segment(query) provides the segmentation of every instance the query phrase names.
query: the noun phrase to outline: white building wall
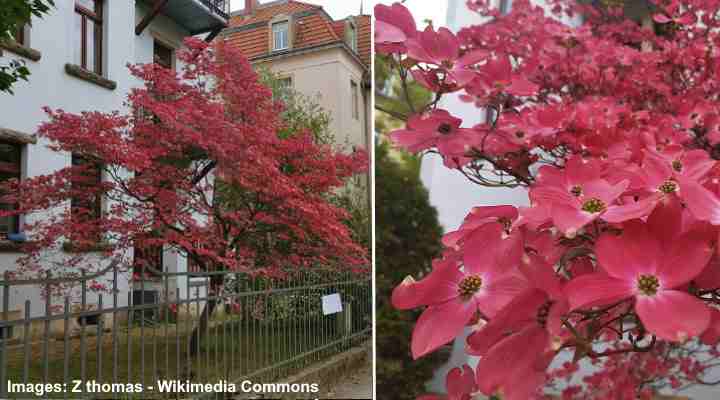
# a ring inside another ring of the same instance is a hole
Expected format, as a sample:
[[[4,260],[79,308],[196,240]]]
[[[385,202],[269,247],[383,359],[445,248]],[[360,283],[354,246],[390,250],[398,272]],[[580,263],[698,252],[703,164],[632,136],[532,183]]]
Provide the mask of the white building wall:
[[[307,96],[318,97],[320,106],[331,115],[330,131],[335,135],[336,144],[350,148],[354,146],[366,147],[367,141],[364,126],[364,115],[365,109],[361,90],[363,70],[360,64],[343,49],[336,47],[293,55],[286,57],[277,57],[267,61],[257,62],[258,66],[266,67],[283,77],[291,77],[294,89]],[[355,119],[352,115],[351,79],[358,85],[359,118]]]
[[[431,155],[423,158],[421,168],[421,178],[428,190],[431,204],[438,210],[439,222],[447,233],[458,228],[472,207],[483,205],[528,205],[527,195],[523,189],[486,188],[473,184],[458,172],[444,167],[441,156]],[[470,331],[468,327],[464,335],[455,340],[450,358],[447,363],[437,370],[433,378],[428,384],[428,391],[446,393],[445,376],[450,369],[469,363],[475,367],[478,358],[467,356],[464,350],[466,337]],[[462,102],[456,93],[444,97],[438,107],[449,110],[454,116],[463,119],[463,126],[469,128],[485,120],[485,113],[473,104]],[[454,32],[465,26],[481,24],[485,19],[467,8],[465,0],[448,0],[447,27]]]
[[[42,110],[44,106],[76,113],[91,110],[105,112],[117,110],[124,111],[126,96],[132,87],[140,82],[130,74],[126,64],[153,62],[153,44],[156,39],[176,49],[181,48],[183,39],[190,34],[164,15],[157,16],[141,35],[135,36],[134,28],[148,10],[145,6],[132,1],[113,0],[105,2],[104,18],[103,61],[104,76],[118,84],[116,90],[110,90],[69,75],[65,72],[65,64],[72,63],[76,44],[74,21],[74,1],[56,1],[56,7],[42,19],[32,18],[32,28],[28,30],[28,46],[41,52],[42,58],[37,62],[25,60],[32,74],[27,82],[21,82],[13,87],[14,95],[0,94],[0,128],[10,129],[29,134],[36,133],[38,126],[48,119]],[[23,177],[47,174],[70,165],[70,154],[52,152],[47,147],[48,142],[40,138],[37,144],[24,146],[23,155]],[[30,300],[32,304],[32,316],[46,312],[39,288],[17,287],[11,291],[9,306],[12,313],[11,318],[18,317],[17,312],[23,310],[25,301]],[[165,269],[169,271],[186,270],[186,263],[183,257],[167,252]],[[0,253],[0,272],[14,269],[14,262],[21,254]],[[120,291],[119,304],[125,306],[130,285],[127,274],[123,274],[118,282]],[[13,53],[3,50],[0,63],[4,63],[11,59],[23,59]],[[104,305],[112,305],[112,296],[104,295]],[[89,304],[97,303],[97,297],[91,295],[88,299]],[[28,216],[28,221],[41,216]],[[60,300],[54,298],[54,304],[58,305]]]

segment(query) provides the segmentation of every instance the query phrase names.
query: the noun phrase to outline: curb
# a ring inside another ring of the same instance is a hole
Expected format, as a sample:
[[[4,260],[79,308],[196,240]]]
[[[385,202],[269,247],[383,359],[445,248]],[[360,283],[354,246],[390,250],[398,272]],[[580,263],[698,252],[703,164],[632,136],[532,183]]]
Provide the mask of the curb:
[[[233,398],[233,400],[260,399],[319,399],[322,394],[343,378],[364,364],[368,359],[369,352],[371,351],[371,343],[367,341],[340,354],[334,356],[315,365],[309,367],[298,373],[283,380],[282,383],[294,384],[311,383],[318,383],[321,392],[312,394],[282,393],[271,393],[247,395],[241,395]]]

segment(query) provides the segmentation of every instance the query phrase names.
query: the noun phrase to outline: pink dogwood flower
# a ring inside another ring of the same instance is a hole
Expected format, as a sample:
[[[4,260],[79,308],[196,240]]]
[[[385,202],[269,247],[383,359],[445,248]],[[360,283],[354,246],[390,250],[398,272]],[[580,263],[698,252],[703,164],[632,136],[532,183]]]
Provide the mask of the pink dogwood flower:
[[[539,256],[526,254],[521,270],[528,280],[530,287],[516,297],[485,325],[468,337],[468,353],[482,356],[476,372],[478,386],[483,393],[490,395],[498,392],[502,393],[504,399],[517,400],[532,398],[545,379],[545,370],[554,356],[559,346],[558,338],[563,334],[561,318],[568,310],[568,304],[562,289],[562,284],[555,275],[552,266]]]
[[[656,14],[653,18],[654,21],[659,23],[664,24],[672,22],[681,25],[688,25],[693,23],[697,20],[695,16],[691,13],[685,13],[676,17],[672,17],[662,14]]]
[[[447,247],[455,247],[476,230],[490,223],[497,223],[509,227],[517,219],[518,213],[517,209],[512,206],[487,206],[483,207],[474,207],[471,211],[465,218],[458,230],[450,232],[443,236],[443,244]]]
[[[418,33],[414,19],[408,10],[400,3],[395,3],[390,6],[379,4],[374,7],[375,23],[375,33],[374,37],[377,52],[386,54],[406,51],[405,42],[409,39],[414,38]]]
[[[572,310],[607,304],[628,299],[634,300],[634,307],[646,330],[659,338],[671,341],[681,341],[704,332],[710,322],[710,310],[702,301],[683,290],[684,286],[703,271],[714,251],[706,234],[693,231],[677,234],[670,240],[663,238],[641,221],[632,221],[624,224],[622,235],[605,234],[596,243],[597,261],[603,272],[582,275],[569,282],[565,289]],[[649,218],[657,218],[657,212]]]
[[[580,229],[599,218],[611,223],[616,223],[644,216],[646,212],[645,204],[639,202],[623,204],[618,201],[630,184],[629,180],[624,180],[616,184],[612,184],[606,180],[597,178],[595,172],[588,169],[580,170],[580,166],[570,164],[564,171],[565,177],[559,176],[548,177],[546,185],[541,184],[531,190],[530,196],[534,205],[543,205],[557,228],[568,237],[574,237]],[[526,213],[526,217],[537,218]]]
[[[431,273],[418,283],[408,278],[395,288],[392,295],[393,306],[399,309],[410,309],[428,305],[417,322],[413,331],[411,347],[414,358],[418,358],[453,340],[471,320],[479,315],[493,316],[519,293],[527,287],[527,280],[514,268],[509,263],[500,227],[492,225],[482,228],[482,234],[485,238],[485,252],[477,251],[465,255],[463,263],[456,255],[435,263]]]
[[[462,367],[457,367],[450,370],[446,377],[447,396],[431,395],[424,395],[417,398],[417,400],[472,400],[473,396],[477,391],[477,386],[475,382],[475,374],[471,367],[467,365],[463,365]]]
[[[486,59],[488,55],[487,51],[481,50],[470,50],[461,55],[461,47],[458,38],[446,28],[441,28],[436,32],[431,25],[414,38],[407,41],[407,53],[410,58],[422,63],[433,65],[443,71],[450,78],[457,88],[464,86],[475,78],[476,72],[471,67]]]
[[[513,67],[509,57],[505,55],[497,55],[481,67],[479,75],[481,79],[475,80],[478,84],[474,91],[478,93],[495,92],[495,91],[506,92],[518,96],[529,96],[535,93],[538,89],[538,85],[530,81],[521,73],[513,71]]]
[[[694,24],[697,20],[697,16],[694,11],[683,11],[684,6],[679,0],[673,0],[663,8],[666,13],[658,13],[653,16],[653,20],[658,23],[664,24],[672,22],[679,25],[689,25]]]
[[[720,225],[720,200],[709,190],[704,187],[701,183],[708,172],[715,166],[716,162],[708,157],[706,151],[668,151],[661,153],[646,150],[642,169],[640,170],[641,180],[639,184],[640,189],[650,193],[641,203],[645,206],[644,214],[648,215],[660,202],[670,197],[675,197],[681,200],[697,219],[710,222],[714,225]]]
[[[391,137],[395,143],[411,152],[417,152],[436,147],[443,156],[461,156],[469,150],[469,143],[477,142],[479,138],[473,130],[460,127],[462,120],[452,116],[448,111],[437,109],[427,114],[412,116],[408,121],[406,128],[392,132]]]

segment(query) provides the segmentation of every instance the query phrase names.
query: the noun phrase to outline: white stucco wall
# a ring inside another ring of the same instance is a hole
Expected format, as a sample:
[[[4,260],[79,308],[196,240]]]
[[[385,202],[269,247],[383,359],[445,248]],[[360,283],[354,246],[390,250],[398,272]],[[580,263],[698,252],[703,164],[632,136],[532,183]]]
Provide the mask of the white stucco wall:
[[[363,68],[343,49],[335,47],[329,49],[314,51],[302,54],[296,54],[286,57],[278,57],[268,61],[256,63],[266,67],[284,77],[289,75],[292,79],[294,89],[308,96],[319,96],[319,103],[332,117],[330,128],[335,135],[336,141],[340,146],[359,146],[365,148],[367,144],[367,139],[364,114],[367,109],[363,102],[362,87]],[[352,115],[351,79],[357,84],[359,116],[356,120]]]
[[[25,60],[32,74],[29,82],[21,82],[14,86],[15,95],[0,95],[0,127],[34,135],[38,125],[47,119],[41,108],[45,106],[76,113],[87,110],[104,111],[123,110],[126,95],[132,87],[138,85],[139,81],[130,75],[126,65],[130,63],[144,63],[153,61],[153,45],[155,38],[170,47],[181,48],[183,39],[190,34],[164,15],[157,16],[141,35],[135,36],[134,28],[148,10],[145,6],[132,1],[113,0],[105,3],[104,18],[104,76],[116,82],[118,88],[110,90],[71,76],[65,72],[65,63],[72,63],[76,41],[74,27],[74,1],[56,1],[56,8],[42,19],[33,18],[32,28],[28,30],[28,46],[42,53],[42,58],[37,62]],[[23,152],[23,176],[27,177],[51,173],[70,164],[70,154],[51,152],[47,147],[47,142],[40,139],[37,144],[25,146]],[[32,315],[44,313],[44,303],[37,288],[30,290],[20,287],[10,292],[10,310],[21,310],[26,299],[32,301]],[[184,258],[166,251],[165,268],[169,271],[186,270],[186,263]],[[0,272],[13,269],[19,254],[0,253]],[[127,303],[128,280],[126,274],[119,281],[119,301],[122,306]],[[12,58],[23,59],[8,51],[2,51],[1,64]],[[185,283],[178,281],[181,293],[185,294]],[[111,305],[111,296],[105,296],[104,304]],[[88,303],[96,303],[96,297],[89,296]]]

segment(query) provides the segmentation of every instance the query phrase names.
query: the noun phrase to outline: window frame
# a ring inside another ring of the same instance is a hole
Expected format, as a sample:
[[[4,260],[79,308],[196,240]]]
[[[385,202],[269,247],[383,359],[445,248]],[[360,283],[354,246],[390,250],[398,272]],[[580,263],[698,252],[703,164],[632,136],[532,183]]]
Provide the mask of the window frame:
[[[282,76],[277,79],[278,85],[278,87],[285,90],[294,88],[294,84],[293,77],[291,76]],[[287,81],[287,84],[282,83]]]
[[[93,72],[99,75],[103,75],[104,71],[103,59],[104,55],[103,49],[104,21],[104,0],[92,0],[96,10],[90,10],[80,4],[78,0],[75,0],[75,4],[74,13],[79,15],[81,19],[81,36],[79,45],[81,53],[79,66],[86,70]],[[87,60],[88,52],[87,34],[88,24],[88,20],[92,21],[95,30],[94,35],[94,53],[93,68],[89,68],[88,58]]]
[[[294,80],[291,74],[284,76],[276,77],[272,97],[273,100],[276,101],[280,100],[281,101],[285,100],[288,89],[292,89],[294,86]],[[281,83],[284,82],[289,82],[289,85],[286,86]]]
[[[288,50],[291,48],[290,43],[290,22],[288,19],[272,21],[270,25],[272,52]],[[285,43],[285,47],[277,47],[276,34],[284,32]],[[274,27],[282,25],[286,28],[281,31],[276,31]]]
[[[359,87],[358,83],[352,78],[350,82],[351,92],[351,105],[352,109],[351,111],[353,119],[359,120],[359,95],[358,91]]]
[[[351,20],[352,21],[348,21],[348,45],[354,52],[358,53],[358,30],[357,26],[355,22]]]
[[[102,164],[85,156],[73,153],[71,156],[71,167],[80,166],[88,163],[92,163],[96,172],[95,176],[96,180],[92,184],[82,185],[87,186],[95,184],[102,184],[103,180],[103,168]],[[103,200],[101,195],[98,195],[92,202],[91,217],[94,219],[98,219],[102,218],[103,210],[102,211]],[[71,196],[70,203],[70,209],[72,217],[75,218],[78,208],[90,208],[84,204],[76,204],[82,200]]]
[[[160,65],[171,70],[176,70],[176,48],[167,44],[166,42],[156,39],[158,38],[153,38],[153,63]],[[170,52],[170,65],[166,66],[162,64],[157,62],[157,53],[156,51],[158,47],[164,48]]]
[[[164,264],[165,258],[165,249],[164,245],[158,244],[157,245],[133,246],[133,258],[132,262],[133,274],[138,273],[142,280],[153,279],[157,279],[162,277],[162,273],[166,273]],[[159,274],[151,271],[146,268],[147,263],[148,264],[161,273]],[[148,233],[147,238],[152,238],[151,234]]]
[[[0,144],[12,147],[15,153],[16,159],[15,163],[0,161],[0,172],[10,174],[14,174],[7,179],[15,179],[22,180],[23,158],[23,145],[11,141],[1,140]],[[0,231],[0,239],[6,240],[10,234],[15,234],[20,232],[20,217],[16,215],[12,217],[5,217],[11,219],[10,224],[10,230],[7,232]],[[18,204],[7,204],[10,209],[18,207]],[[6,180],[0,179],[0,183]],[[0,203],[3,205],[7,205],[4,203]]]

